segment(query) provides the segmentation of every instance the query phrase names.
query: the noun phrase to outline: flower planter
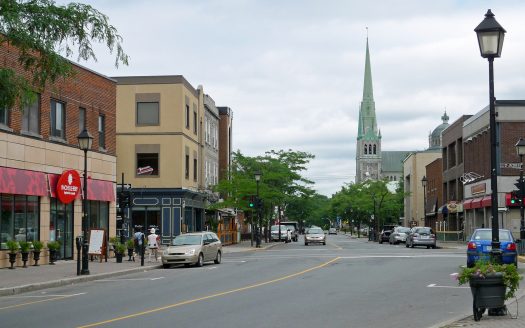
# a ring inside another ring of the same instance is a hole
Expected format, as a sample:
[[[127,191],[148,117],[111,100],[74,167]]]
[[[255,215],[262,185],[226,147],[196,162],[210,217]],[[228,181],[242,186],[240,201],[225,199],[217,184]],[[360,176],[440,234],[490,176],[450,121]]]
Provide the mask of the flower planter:
[[[122,263],[123,261],[123,254],[121,253],[115,253],[116,261],[116,263]]]
[[[21,252],[23,264],[24,269],[25,268],[27,268],[27,262],[29,258],[29,252]]]
[[[11,265],[9,269],[14,269],[14,264],[16,261],[17,253],[9,253],[9,261]]]
[[[487,277],[472,277],[469,282],[473,298],[473,306],[474,320],[479,321],[486,308],[492,309],[504,307],[506,288],[503,279],[503,273],[497,272],[486,276]]]
[[[133,248],[129,249],[129,248],[127,249],[128,253],[128,261],[132,261],[133,253],[134,249]]]
[[[38,262],[40,258],[40,251],[33,251],[33,258],[35,262],[34,266],[39,266]]]
[[[56,260],[57,254],[57,250],[51,249],[49,249],[49,262],[50,260],[49,264],[51,265],[55,265],[55,263],[54,263]]]

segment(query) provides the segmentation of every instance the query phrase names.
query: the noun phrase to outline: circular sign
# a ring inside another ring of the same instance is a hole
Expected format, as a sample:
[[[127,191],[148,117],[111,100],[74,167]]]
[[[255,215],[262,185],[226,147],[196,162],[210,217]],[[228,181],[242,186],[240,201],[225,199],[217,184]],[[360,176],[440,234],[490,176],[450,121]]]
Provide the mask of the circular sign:
[[[56,187],[57,195],[61,202],[65,204],[71,203],[77,196],[81,190],[81,186],[80,177],[77,171],[73,170],[70,170],[63,172],[59,179]]]

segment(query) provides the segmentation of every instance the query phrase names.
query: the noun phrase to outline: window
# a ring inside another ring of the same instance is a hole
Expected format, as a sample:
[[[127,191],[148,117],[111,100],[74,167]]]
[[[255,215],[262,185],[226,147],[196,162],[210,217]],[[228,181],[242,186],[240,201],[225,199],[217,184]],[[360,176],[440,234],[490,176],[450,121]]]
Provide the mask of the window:
[[[159,153],[137,153],[137,176],[159,176]]]
[[[105,148],[105,116],[103,115],[99,115],[98,120],[98,125],[99,143],[99,147],[101,148]]]
[[[194,158],[193,163],[193,168],[194,172],[193,177],[195,181],[197,181],[198,175],[198,162],[196,158]]]
[[[368,149],[366,143],[364,146],[364,154],[368,154],[367,149]]]
[[[137,102],[136,123],[138,125],[159,125],[159,102]]]
[[[187,153],[185,156],[185,178],[188,179],[189,179],[189,156]]]
[[[51,127],[50,136],[65,139],[65,104],[61,102],[55,100],[51,100]]]
[[[374,143],[373,148],[373,154],[376,154],[376,146]]]
[[[22,132],[34,134],[39,135],[40,133],[40,96],[38,93],[36,99],[34,103],[24,108],[22,115]]]
[[[197,112],[194,111],[193,113],[194,127],[194,134],[197,134],[198,129],[197,126],[198,126],[197,123],[198,125],[197,118]]]
[[[9,110],[5,108],[0,108],[0,126],[8,126],[9,124]]]
[[[186,128],[188,128],[189,130],[190,124],[190,109],[188,104],[186,104],[185,115],[185,124]]]
[[[39,228],[40,224],[39,217],[39,204],[37,196],[16,196],[4,194],[0,194],[1,203],[0,207],[2,215],[0,221],[0,248],[5,249],[7,240],[26,241],[30,241],[39,240]]]
[[[86,125],[86,109],[81,107],[79,109],[79,133],[83,131],[83,130],[87,128]]]
[[[368,153],[371,154],[372,154],[372,145],[368,145]]]

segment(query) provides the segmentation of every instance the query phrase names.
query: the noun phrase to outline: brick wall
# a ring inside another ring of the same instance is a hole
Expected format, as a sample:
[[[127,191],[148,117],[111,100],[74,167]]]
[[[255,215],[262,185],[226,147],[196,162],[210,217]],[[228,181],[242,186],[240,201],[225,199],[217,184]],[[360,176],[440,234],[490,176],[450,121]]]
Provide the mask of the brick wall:
[[[74,147],[78,147],[77,137],[80,133],[79,124],[79,107],[86,108],[86,122],[88,130],[94,137],[92,151],[100,151],[114,156],[116,144],[115,134],[116,124],[116,83],[110,79],[77,65],[73,66],[75,75],[67,79],[62,79],[47,87],[41,92],[40,103],[40,134],[43,140],[60,143],[56,141],[49,140],[50,128],[50,102],[53,98],[66,104],[65,127],[66,143]],[[12,68],[18,73],[29,79],[30,75],[17,63],[17,49],[4,43],[0,47],[0,66]],[[9,126],[15,134],[20,134],[22,114],[18,107],[10,112],[10,122]],[[105,115],[105,150],[99,150],[98,115]]]

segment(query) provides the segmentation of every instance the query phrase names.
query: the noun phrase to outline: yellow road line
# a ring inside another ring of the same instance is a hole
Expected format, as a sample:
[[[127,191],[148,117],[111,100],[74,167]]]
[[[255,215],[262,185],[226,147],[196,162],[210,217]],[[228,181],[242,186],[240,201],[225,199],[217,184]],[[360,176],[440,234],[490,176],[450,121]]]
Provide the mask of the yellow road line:
[[[214,294],[181,302],[136,313],[115,318],[86,325],[80,326],[77,328],[85,328],[99,326],[110,323],[123,320],[145,315],[189,304],[222,296],[247,290],[278,282],[298,276],[314,270],[319,269],[328,265],[334,262],[339,259],[339,256],[329,261],[323,263],[319,265],[296,273],[285,276],[271,280],[235,289]]]
[[[68,295],[66,296],[61,296],[47,299],[29,302],[13,305],[0,308],[0,310],[2,310],[20,307],[33,304],[50,301],[63,299],[65,298],[72,297]]]

